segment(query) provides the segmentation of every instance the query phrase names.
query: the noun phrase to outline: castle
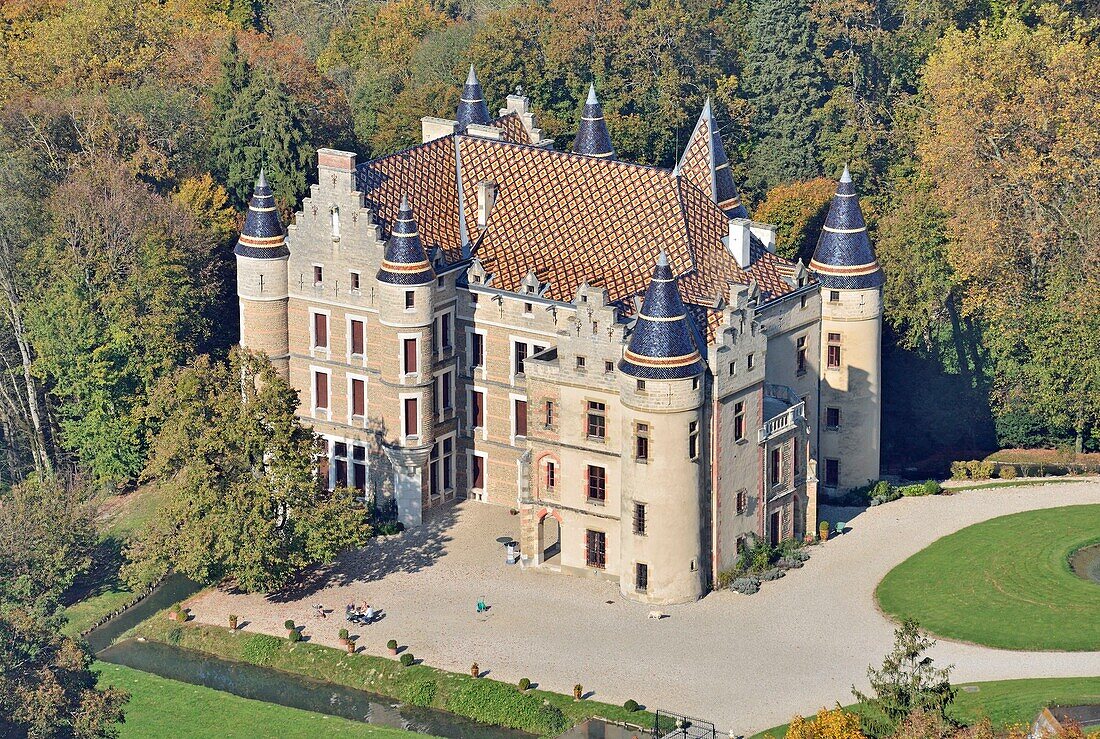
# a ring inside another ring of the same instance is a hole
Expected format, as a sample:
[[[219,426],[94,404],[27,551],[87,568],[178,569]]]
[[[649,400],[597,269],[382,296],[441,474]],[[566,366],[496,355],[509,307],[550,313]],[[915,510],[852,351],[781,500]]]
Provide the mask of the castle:
[[[321,435],[320,470],[330,487],[349,486],[392,508],[407,526],[419,526],[424,511],[463,498],[519,510],[522,558],[527,566],[612,578],[627,597],[660,604],[699,599],[753,536],[776,542],[814,532],[818,498],[876,480],[879,474],[881,271],[875,259],[851,179],[845,169],[811,264],[793,263],[775,255],[775,228],[750,219],[738,193],[708,101],[673,171],[618,161],[598,100],[590,89],[571,153],[556,150],[538,127],[527,98],[517,92],[493,118],[471,67],[454,120],[423,118],[423,144],[358,165],[354,152],[318,150],[318,181],[285,231],[262,173],[236,248],[242,346],[264,352],[300,393],[299,416]]]

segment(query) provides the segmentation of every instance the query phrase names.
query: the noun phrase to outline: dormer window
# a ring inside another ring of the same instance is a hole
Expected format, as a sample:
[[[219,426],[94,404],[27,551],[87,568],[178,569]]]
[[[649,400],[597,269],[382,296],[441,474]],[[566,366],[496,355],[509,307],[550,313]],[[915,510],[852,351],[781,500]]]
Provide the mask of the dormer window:
[[[330,211],[331,231],[333,240],[338,240],[340,237],[340,221],[339,206],[333,206]]]

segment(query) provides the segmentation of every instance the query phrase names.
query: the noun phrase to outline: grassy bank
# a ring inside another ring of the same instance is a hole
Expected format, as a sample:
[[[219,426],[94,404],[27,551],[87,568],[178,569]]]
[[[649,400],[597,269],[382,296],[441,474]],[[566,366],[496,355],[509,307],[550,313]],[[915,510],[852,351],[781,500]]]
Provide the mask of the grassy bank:
[[[621,707],[590,700],[574,701],[572,697],[540,690],[519,691],[516,686],[490,679],[449,672],[422,664],[402,667],[397,660],[358,653],[351,656],[342,650],[306,642],[292,644],[288,640],[255,633],[233,632],[225,628],[191,623],[182,625],[169,621],[163,613],[137,626],[133,635],[201,651],[226,659],[257,664],[390,697],[414,705],[437,708],[484,723],[509,727],[548,737],[556,736],[571,726],[591,717],[650,726],[653,716],[643,711],[630,712]]]
[[[271,736],[286,739],[315,739],[320,736],[356,739],[409,739],[417,735],[402,730],[371,726],[358,722],[244,698],[208,688],[168,679],[122,666],[106,663],[95,663],[94,670],[98,673],[100,686],[109,685],[127,691],[132,696],[125,708],[125,721],[120,728],[120,739],[177,739],[182,736],[214,736],[238,739],[264,739]]]
[[[955,485],[949,481],[945,485],[945,493],[951,493],[974,490],[993,488],[1033,487],[1037,486],[1076,483],[1082,482],[1081,478],[1062,479],[1054,478],[1031,478],[1022,480],[1000,481]]]
[[[949,712],[951,718],[965,724],[972,724],[985,717],[989,718],[995,730],[1000,731],[1014,725],[1029,724],[1044,706],[1053,705],[1100,704],[1100,677],[1079,678],[1043,678],[958,684],[959,692]],[[757,734],[750,739],[762,739],[768,734],[774,739],[783,739],[789,726],[785,724]],[[856,706],[848,705],[846,710],[856,710]],[[807,717],[817,710],[807,709]]]
[[[1075,575],[1068,566],[1068,556],[1079,547],[1100,540],[1100,505],[1080,505],[1025,512],[992,519],[943,537],[890,571],[875,590],[882,610],[898,618],[913,618],[932,634],[1005,649],[1090,651],[1100,648],[1100,587]]]

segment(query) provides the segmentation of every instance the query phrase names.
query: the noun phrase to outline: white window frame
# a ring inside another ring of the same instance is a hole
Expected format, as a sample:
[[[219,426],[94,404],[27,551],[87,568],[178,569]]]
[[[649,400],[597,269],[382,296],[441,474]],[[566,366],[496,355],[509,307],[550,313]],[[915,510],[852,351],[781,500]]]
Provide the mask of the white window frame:
[[[439,500],[446,500],[449,494],[453,494],[456,489],[456,472],[455,461],[457,457],[457,439],[454,431],[437,437],[434,444],[438,450],[437,458],[433,461],[429,459],[429,465],[438,465],[435,472],[440,483],[439,490]],[[451,478],[449,487],[443,476],[444,467],[443,462],[444,457],[443,444],[448,439],[452,442],[451,463]]]
[[[351,440],[347,440],[349,446],[348,469],[349,480],[353,483],[348,487],[361,493],[364,501],[368,498],[369,494],[370,466],[370,458],[369,449],[366,443],[361,440]],[[364,468],[364,485],[362,491],[358,491],[352,479],[355,462],[354,453],[354,448],[362,448],[364,452],[363,464]]]
[[[480,501],[484,501],[488,487],[488,457],[487,453],[471,450],[467,450],[467,478],[468,484],[467,489],[469,498]],[[482,468],[482,488],[477,488],[472,487],[472,457],[477,457],[481,458]]]
[[[324,420],[331,420],[332,408],[332,372],[330,369],[313,365],[309,365],[310,372],[309,376],[311,403],[311,414],[313,418],[321,418]],[[324,374],[328,377],[327,382],[328,396],[326,400],[327,407],[324,409],[320,409],[317,404],[316,374]],[[325,410],[324,417],[318,415],[318,410]]]
[[[470,377],[474,377],[475,373],[479,374],[481,380],[487,380],[487,365],[486,356],[488,336],[485,329],[466,328],[465,331],[467,337],[466,348],[466,365],[469,371]],[[471,337],[475,334],[481,336],[482,348],[482,362],[479,366],[475,366],[473,362],[473,341]]]
[[[316,356],[320,354],[327,358],[331,355],[332,337],[332,323],[330,310],[310,307],[309,312],[309,336],[310,356]],[[316,346],[316,315],[321,315],[325,316],[328,336],[326,346],[322,347]]]
[[[434,375],[434,400],[435,406],[433,409],[438,420],[442,421],[451,417],[455,414],[455,388],[456,388],[453,368],[447,368],[439,372]],[[450,407],[443,407],[443,385],[448,382],[449,375],[451,403]]]
[[[367,375],[348,373],[346,377],[347,393],[347,414],[348,424],[353,426],[366,428],[369,411],[369,381]],[[364,414],[358,421],[353,414],[353,401],[352,384],[353,380],[362,380],[364,388]]]
[[[509,413],[511,421],[510,428],[510,444],[515,447],[517,439],[527,439],[528,435],[519,435],[516,433],[517,429],[516,407],[515,403],[518,399],[527,403],[527,396],[523,394],[509,393]],[[528,405],[528,427],[530,427],[530,408]]]
[[[423,437],[423,423],[424,411],[422,402],[423,398],[421,393],[399,393],[400,411],[400,436],[402,443],[408,443],[410,436],[404,432],[407,426],[405,412],[407,399],[413,399],[417,400],[416,441],[418,445]]]
[[[404,366],[401,367],[402,371],[400,376],[402,384],[418,383],[424,371],[421,353],[420,344],[422,340],[422,334],[418,332],[414,333],[398,333],[397,337],[400,350],[399,361],[403,366],[405,361],[404,348],[405,339],[414,339],[416,343],[417,369],[416,373],[408,373],[404,372]]]
[[[436,312],[434,315],[435,330],[433,339],[437,357],[444,357],[448,351],[453,353],[455,348],[455,309],[452,307]],[[449,346],[444,346],[442,342],[441,328],[442,324],[442,318],[445,314],[450,316],[450,328],[451,342]]]
[[[467,425],[471,435],[478,431],[483,440],[487,440],[488,412],[488,403],[489,395],[487,387],[476,385],[467,388]],[[481,392],[483,399],[483,407],[484,425],[479,427],[474,425],[472,397],[474,392]]]
[[[368,331],[367,327],[368,323],[366,316],[351,314],[346,314],[345,322],[346,344],[346,356],[349,364],[353,364],[358,363],[365,367],[367,355],[367,337]],[[362,355],[352,355],[352,320],[361,321],[363,325],[363,347],[364,351]]]
[[[511,384],[515,385],[516,377],[515,346],[521,343],[526,345],[527,349],[527,354],[525,360],[535,355],[537,344],[527,337],[511,335],[509,337],[509,355]],[[541,349],[544,350],[549,346],[549,342]]]

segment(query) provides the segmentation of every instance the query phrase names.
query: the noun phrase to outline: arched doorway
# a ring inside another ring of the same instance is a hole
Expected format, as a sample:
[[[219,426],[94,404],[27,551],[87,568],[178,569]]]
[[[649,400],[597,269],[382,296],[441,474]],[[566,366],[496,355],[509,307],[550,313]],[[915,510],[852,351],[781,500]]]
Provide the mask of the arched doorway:
[[[544,511],[538,525],[539,564],[552,566],[560,566],[561,544],[561,523],[557,512]]]

